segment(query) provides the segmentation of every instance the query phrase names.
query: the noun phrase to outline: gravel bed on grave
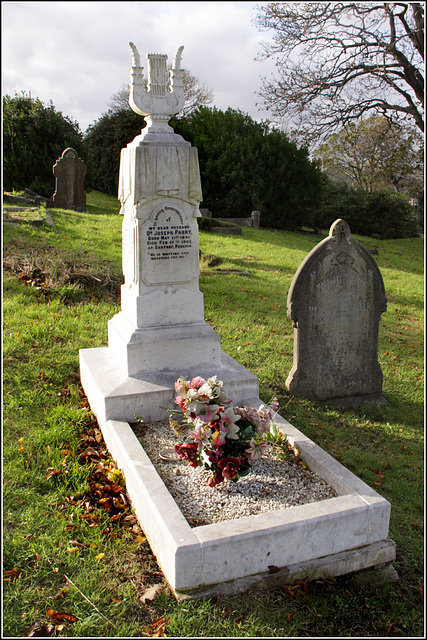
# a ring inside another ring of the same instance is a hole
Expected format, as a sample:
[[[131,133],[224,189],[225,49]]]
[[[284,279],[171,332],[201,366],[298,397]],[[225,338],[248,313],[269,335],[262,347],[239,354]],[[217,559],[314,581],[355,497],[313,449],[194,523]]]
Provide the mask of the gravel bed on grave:
[[[201,466],[194,469],[176,456],[176,460],[165,461],[160,458],[159,452],[172,448],[178,442],[168,421],[144,425],[140,439],[143,447],[172,496],[191,526],[199,526],[304,504],[336,497],[336,492],[316,474],[292,462],[283,462],[277,458],[272,450],[258,460],[251,463],[251,473],[235,482],[226,480],[212,489],[206,483],[207,475]]]

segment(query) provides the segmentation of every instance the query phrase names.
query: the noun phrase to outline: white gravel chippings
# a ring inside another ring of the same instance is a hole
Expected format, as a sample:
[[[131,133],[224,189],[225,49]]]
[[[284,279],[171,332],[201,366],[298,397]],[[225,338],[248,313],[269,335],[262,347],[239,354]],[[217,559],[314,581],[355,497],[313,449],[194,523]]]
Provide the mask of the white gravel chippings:
[[[143,425],[143,435],[139,437],[142,446],[180,509],[191,526],[199,526],[213,523],[300,505],[336,497],[336,491],[314,473],[293,462],[286,462],[279,460],[272,449],[261,458],[251,463],[251,470],[249,474],[235,482],[227,480],[213,488],[209,487],[206,482],[208,476],[203,467],[192,468],[176,456],[173,460],[162,460],[159,454],[166,449],[171,449],[179,442],[167,421]]]

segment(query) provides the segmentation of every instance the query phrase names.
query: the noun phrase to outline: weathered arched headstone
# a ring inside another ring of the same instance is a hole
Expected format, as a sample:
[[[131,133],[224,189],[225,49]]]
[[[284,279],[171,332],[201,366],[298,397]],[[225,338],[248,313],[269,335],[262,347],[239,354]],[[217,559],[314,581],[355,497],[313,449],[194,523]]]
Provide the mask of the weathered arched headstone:
[[[87,170],[84,162],[78,156],[77,152],[72,148],[67,148],[63,152],[54,165],[52,170],[55,177],[55,192],[52,197],[53,205],[59,208],[70,209],[80,211],[86,211],[86,197],[84,189],[84,180]]]
[[[296,272],[288,294],[288,316],[292,319],[294,328],[294,362],[286,382],[290,394],[323,401],[331,401],[340,406],[352,406],[367,402],[386,403],[382,390],[382,373],[378,360],[378,331],[381,314],[386,311],[386,298],[381,273],[373,257],[361,244],[351,237],[350,228],[344,220],[337,219],[331,227],[329,236],[319,243],[306,257]]]

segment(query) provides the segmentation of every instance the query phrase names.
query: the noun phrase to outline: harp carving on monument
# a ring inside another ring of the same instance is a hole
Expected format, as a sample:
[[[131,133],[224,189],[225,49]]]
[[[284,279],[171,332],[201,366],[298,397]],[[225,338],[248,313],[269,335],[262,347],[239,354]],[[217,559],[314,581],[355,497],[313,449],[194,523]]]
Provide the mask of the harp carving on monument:
[[[147,53],[148,77],[145,81],[139,53],[134,43],[129,43],[132,55],[131,77],[129,103],[133,111],[145,117],[149,133],[170,133],[172,129],[168,124],[169,119],[184,107],[184,97],[183,70],[180,66],[183,46],[178,48],[173,60],[172,68],[168,71],[167,54]]]

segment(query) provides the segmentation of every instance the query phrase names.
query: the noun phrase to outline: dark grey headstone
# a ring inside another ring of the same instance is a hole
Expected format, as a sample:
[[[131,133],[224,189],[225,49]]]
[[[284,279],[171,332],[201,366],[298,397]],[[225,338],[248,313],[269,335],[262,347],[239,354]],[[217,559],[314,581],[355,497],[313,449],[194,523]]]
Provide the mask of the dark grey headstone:
[[[378,360],[378,331],[381,314],[386,311],[386,300],[383,281],[380,271],[373,257],[361,244],[351,237],[350,229],[346,222],[340,219],[331,226],[329,236],[319,243],[306,257],[295,274],[288,296],[288,316],[292,319],[294,327],[294,362],[286,383],[291,394],[318,400],[336,400],[340,406],[351,406],[366,402],[384,403],[382,392],[382,373]]]
[[[84,179],[87,172],[85,164],[78,156],[77,152],[71,148],[67,148],[58,159],[52,169],[55,176],[55,192],[52,197],[52,202],[55,207],[80,211],[86,210],[86,196],[84,190]]]

